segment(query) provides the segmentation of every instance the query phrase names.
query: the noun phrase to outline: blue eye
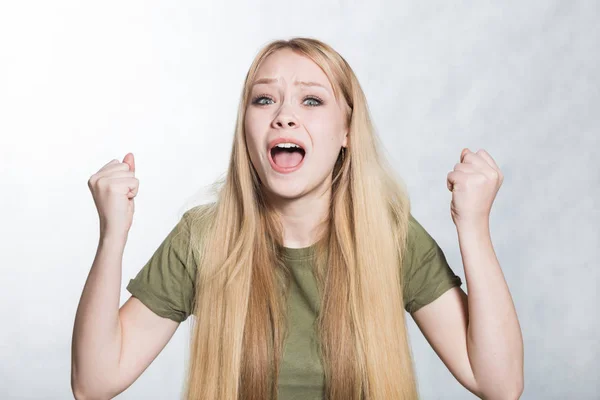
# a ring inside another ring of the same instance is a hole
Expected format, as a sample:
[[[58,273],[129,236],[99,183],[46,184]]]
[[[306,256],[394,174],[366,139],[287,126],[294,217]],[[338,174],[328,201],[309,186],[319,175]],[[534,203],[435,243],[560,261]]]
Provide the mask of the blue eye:
[[[265,105],[266,104],[260,101],[263,99],[267,99],[272,101],[272,99],[266,96],[261,96],[263,95],[255,97],[252,101],[253,104],[261,105]]]
[[[264,95],[260,95],[255,97],[252,100],[252,104],[261,105],[267,105],[269,104],[262,101],[264,99],[272,101],[274,100],[268,96]],[[323,104],[322,100],[316,97],[312,96],[308,96],[304,99],[305,103],[308,100],[315,102],[311,104],[306,104],[307,106],[314,107],[319,106]]]
[[[306,105],[313,106],[318,106],[322,104],[322,101],[319,99],[315,97],[308,97],[304,99],[306,100],[304,101],[308,100],[312,100],[316,102],[316,104],[308,104]]]

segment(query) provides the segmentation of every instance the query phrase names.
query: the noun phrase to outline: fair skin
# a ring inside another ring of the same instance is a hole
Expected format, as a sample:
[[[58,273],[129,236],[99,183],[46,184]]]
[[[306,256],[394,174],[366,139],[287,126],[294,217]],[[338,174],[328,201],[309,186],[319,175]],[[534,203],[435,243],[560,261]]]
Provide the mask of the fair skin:
[[[311,60],[287,48],[276,52],[267,57],[257,72],[246,112],[245,125],[246,139],[251,160],[259,176],[268,199],[280,214],[284,230],[284,246],[292,248],[307,247],[313,245],[317,223],[326,217],[331,197],[332,170],[342,146],[347,147],[347,132],[342,105],[334,97],[332,86],[324,72]],[[304,165],[298,170],[288,174],[282,174],[273,169],[268,159],[268,143],[278,137],[295,138],[306,144]],[[313,82],[318,85],[305,85],[298,82]]]
[[[251,99],[265,95],[256,99],[260,104],[249,102],[245,123],[246,136],[251,159],[259,175],[269,199],[280,213],[284,230],[284,246],[296,248],[310,246],[314,241],[314,226],[326,215],[331,197],[331,172],[341,146],[348,146],[342,105],[335,101],[330,83],[322,70],[308,58],[287,49],[271,54],[256,74],[258,83],[270,78],[274,81],[252,85]],[[411,315],[436,353],[456,379],[470,392],[487,399],[514,399],[519,397],[523,387],[522,338],[513,304],[492,247],[486,217],[482,214],[481,218],[453,218],[458,230],[458,237],[471,299],[461,288],[454,288]],[[307,146],[307,161],[303,167],[290,174],[281,175],[271,167],[265,150],[269,141],[279,136],[300,138]],[[311,81],[321,83],[325,88],[296,86],[295,81]],[[314,107],[307,105],[316,103],[306,97],[316,95],[325,100],[324,104]],[[468,210],[475,209],[474,205],[468,204]]]
[[[311,61],[287,50],[283,50],[270,55],[258,71],[257,79],[274,78],[275,82],[252,85],[252,98],[266,93],[267,97],[259,100],[266,105],[249,104],[245,121],[246,137],[251,158],[266,189],[266,194],[281,214],[285,230],[284,245],[291,248],[307,247],[313,243],[314,228],[325,216],[330,199],[331,175],[326,172],[331,171],[341,147],[347,145],[347,131],[344,127],[342,110],[335,99],[331,85],[324,73]],[[81,322],[76,328],[72,374],[72,387],[76,398],[111,398],[127,389],[146,369],[164,348],[179,326],[178,322],[156,315],[138,299],[131,296],[118,311],[118,318],[101,327],[93,322],[94,315],[112,313],[111,305],[104,299],[113,298],[116,302],[120,280],[120,268],[113,268],[121,260],[126,241],[125,237],[103,236],[88,279],[86,293],[80,305]],[[282,136],[298,138],[305,144],[305,164],[300,170],[288,175],[279,174],[271,168],[266,151],[268,142]],[[323,86],[295,85],[298,81],[316,83]],[[98,353],[89,352],[89,348],[100,349]]]
[[[467,148],[462,151],[459,162],[447,176],[447,188],[452,192],[451,215],[456,227],[469,295],[457,288],[448,291],[436,300],[414,313],[413,317],[431,345],[456,378],[471,391],[486,399],[515,399],[520,397],[524,388],[524,347],[522,335],[514,304],[491,240],[489,218],[493,202],[503,181],[503,174],[492,156],[483,149],[473,152]]]
[[[437,299],[413,313],[412,317],[434,350],[452,374],[465,388],[484,399],[518,399],[523,391],[523,340],[517,316],[510,293],[492,245],[488,223],[477,224],[457,224],[457,230],[469,294],[468,296],[460,287],[451,288]]]
[[[273,82],[255,84],[250,97],[267,95],[256,103],[248,105],[245,126],[249,153],[269,199],[281,215],[284,231],[284,245],[291,248],[302,248],[313,244],[316,224],[325,217],[331,197],[331,172],[341,147],[348,145],[342,106],[335,100],[330,82],[318,66],[311,61],[289,50],[281,50],[271,55],[259,69],[256,79],[273,78]],[[471,392],[486,399],[518,399],[523,387],[522,339],[509,291],[494,253],[489,233],[489,225],[485,218],[464,219],[456,222],[469,296],[460,288],[453,288],[411,315],[434,350],[456,379]],[[78,310],[78,322],[75,327],[73,348],[72,387],[76,398],[112,398],[127,389],[149,366],[171,339],[180,323],[157,315],[132,295],[117,312],[122,258],[127,237],[102,235]],[[287,176],[273,170],[266,156],[267,143],[280,136],[296,137],[306,144],[306,164]],[[320,83],[324,87],[295,85],[299,81]],[[313,96],[323,99],[322,105],[310,106],[318,103]]]

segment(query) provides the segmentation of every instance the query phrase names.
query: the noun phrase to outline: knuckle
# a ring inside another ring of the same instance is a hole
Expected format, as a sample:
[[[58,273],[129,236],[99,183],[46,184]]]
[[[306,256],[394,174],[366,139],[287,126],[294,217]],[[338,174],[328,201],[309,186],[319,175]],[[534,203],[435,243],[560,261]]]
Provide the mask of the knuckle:
[[[113,184],[108,184],[105,188],[106,192],[109,193],[115,193],[117,191],[118,187],[117,185]]]
[[[101,176],[103,177],[99,177],[96,182],[96,187],[100,188],[101,189],[107,186],[108,181],[107,176]]]

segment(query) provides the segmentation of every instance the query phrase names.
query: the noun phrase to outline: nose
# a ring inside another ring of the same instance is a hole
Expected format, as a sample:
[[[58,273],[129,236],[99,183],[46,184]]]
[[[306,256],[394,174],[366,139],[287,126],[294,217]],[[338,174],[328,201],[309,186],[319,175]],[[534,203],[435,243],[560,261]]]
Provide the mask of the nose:
[[[282,109],[281,111],[273,121],[273,127],[276,128],[288,127],[293,128],[298,126],[298,122],[294,116],[290,113]]]
[[[296,123],[290,118],[279,118],[275,120],[275,125],[278,127],[282,127],[285,125],[292,127],[296,126]]]

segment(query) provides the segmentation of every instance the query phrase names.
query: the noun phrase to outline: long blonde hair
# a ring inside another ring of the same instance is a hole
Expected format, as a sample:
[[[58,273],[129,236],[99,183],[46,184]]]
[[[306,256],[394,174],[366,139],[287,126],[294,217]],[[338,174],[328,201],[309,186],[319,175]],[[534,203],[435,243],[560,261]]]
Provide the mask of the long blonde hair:
[[[403,182],[395,176],[382,153],[381,146],[371,121],[364,94],[354,73],[344,58],[328,45],[311,37],[270,42],[257,54],[247,74],[239,106],[230,161],[226,176],[218,183],[217,201],[208,207],[194,207],[191,229],[191,251],[198,265],[193,312],[195,320],[191,327],[190,355],[185,386],[185,399],[246,400],[277,399],[277,381],[287,325],[286,304],[289,270],[281,257],[282,227],[275,210],[265,201],[257,173],[250,160],[245,140],[244,119],[251,85],[262,62],[275,51],[289,48],[309,58],[322,68],[332,84],[335,97],[345,105],[348,129],[348,146],[345,157],[339,157],[334,167],[330,209],[315,246],[315,276],[321,297],[321,306],[317,321],[321,355],[325,374],[325,398],[332,400],[362,400],[417,399],[418,395],[411,351],[405,323],[401,268],[407,237],[410,202]]]

